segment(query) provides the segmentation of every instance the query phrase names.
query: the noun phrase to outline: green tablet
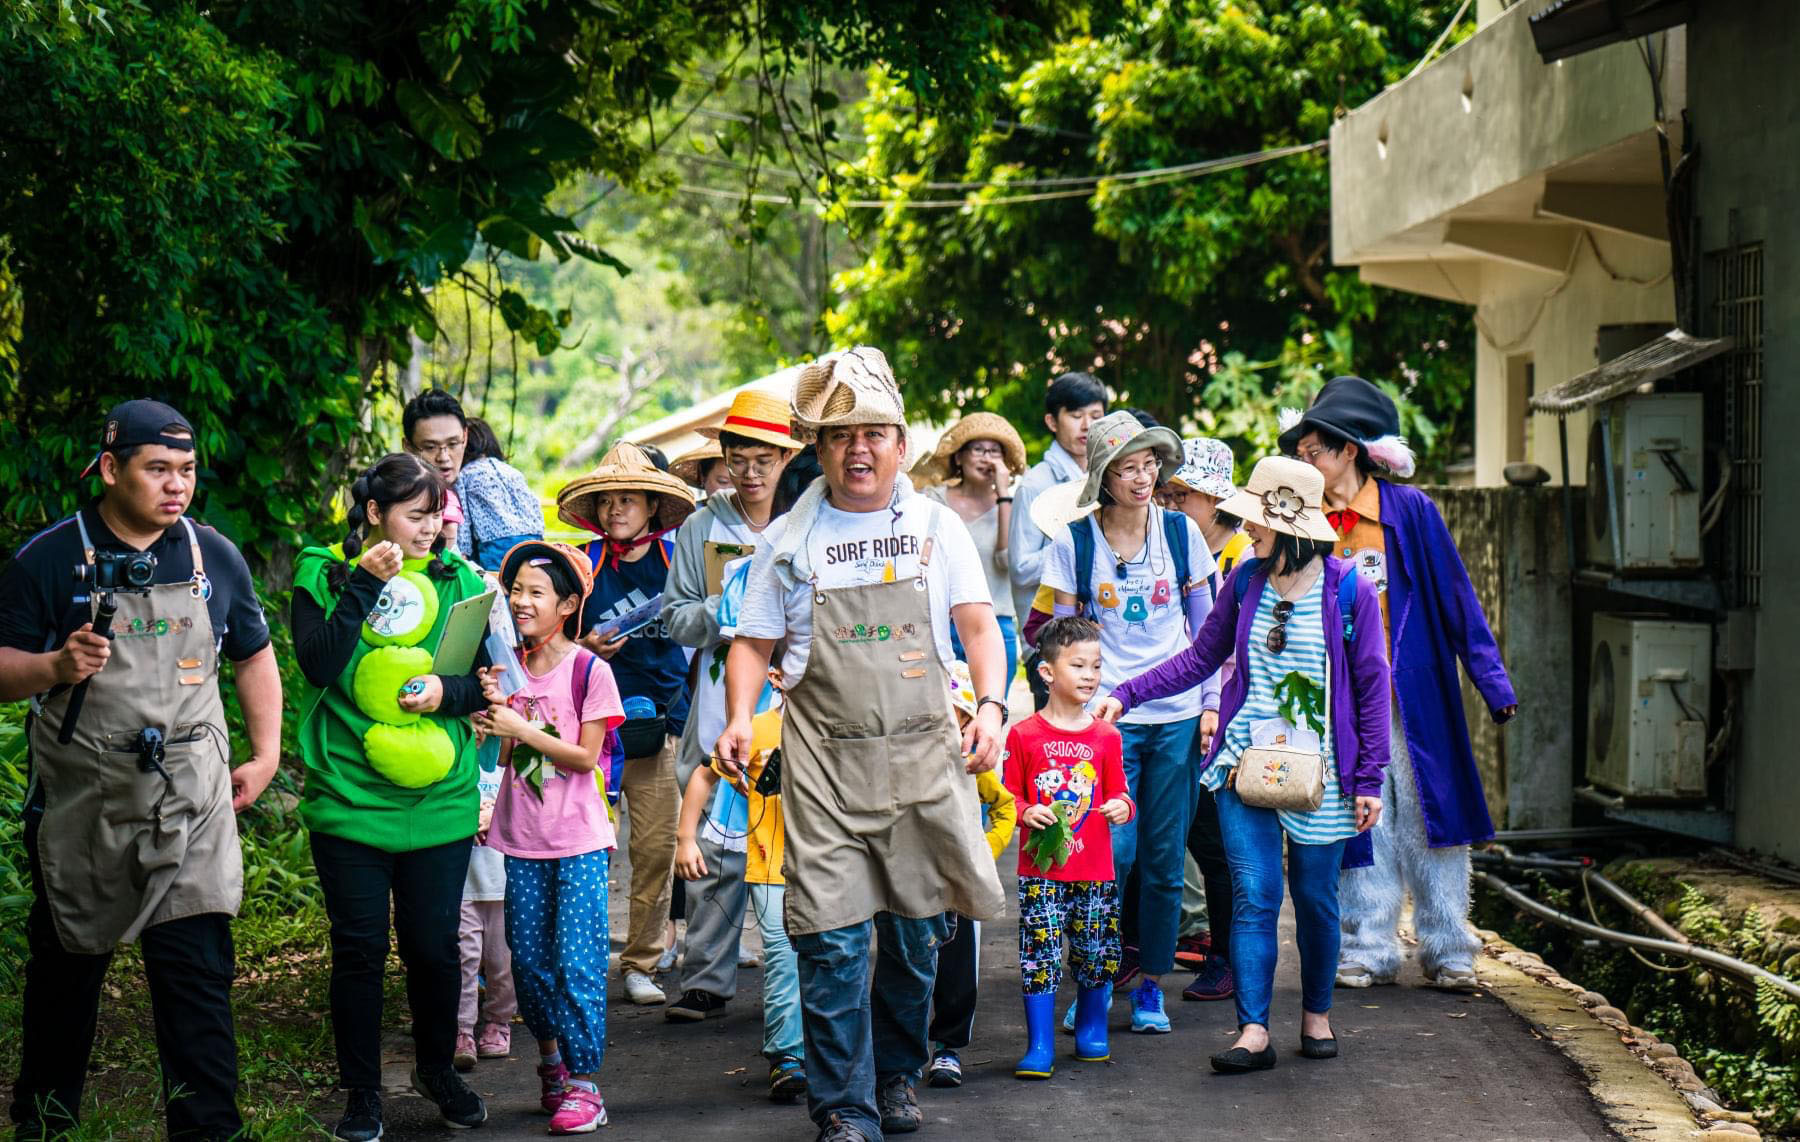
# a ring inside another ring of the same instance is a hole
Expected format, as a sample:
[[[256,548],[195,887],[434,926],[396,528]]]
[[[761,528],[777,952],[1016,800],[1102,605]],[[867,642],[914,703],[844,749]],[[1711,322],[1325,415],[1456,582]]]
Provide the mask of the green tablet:
[[[490,590],[452,605],[434,656],[434,672],[442,677],[465,676],[473,670],[477,653],[488,630],[488,620],[498,592]]]

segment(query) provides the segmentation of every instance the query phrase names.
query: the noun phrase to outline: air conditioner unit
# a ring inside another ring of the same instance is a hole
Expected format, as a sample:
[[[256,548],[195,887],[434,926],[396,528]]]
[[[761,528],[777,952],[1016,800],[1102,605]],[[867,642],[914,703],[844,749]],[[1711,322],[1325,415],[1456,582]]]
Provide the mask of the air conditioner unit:
[[[1619,572],[1692,571],[1701,565],[1699,517],[1703,485],[1702,452],[1703,406],[1700,393],[1630,395],[1595,406],[1589,437],[1587,483],[1588,495],[1587,562]]]
[[[1592,784],[1629,796],[1672,799],[1700,799],[1706,795],[1706,753],[1711,674],[1711,629],[1709,625],[1604,613],[1594,616],[1588,707],[1589,723],[1587,777]]]

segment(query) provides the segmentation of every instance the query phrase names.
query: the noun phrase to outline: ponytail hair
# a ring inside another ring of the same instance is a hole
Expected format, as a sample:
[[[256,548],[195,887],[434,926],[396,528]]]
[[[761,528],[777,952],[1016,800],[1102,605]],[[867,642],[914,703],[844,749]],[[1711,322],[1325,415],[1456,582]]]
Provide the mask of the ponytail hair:
[[[438,471],[412,453],[398,452],[386,455],[359,475],[351,484],[346,515],[347,532],[343,542],[344,561],[327,571],[327,586],[334,594],[342,591],[352,569],[362,552],[369,527],[379,521],[368,518],[368,504],[373,501],[379,514],[395,505],[409,502],[423,495],[431,511],[441,511],[448,501],[449,489]],[[437,581],[454,577],[455,571],[443,558],[445,538],[441,531],[433,545],[433,558],[425,569],[427,576]]]

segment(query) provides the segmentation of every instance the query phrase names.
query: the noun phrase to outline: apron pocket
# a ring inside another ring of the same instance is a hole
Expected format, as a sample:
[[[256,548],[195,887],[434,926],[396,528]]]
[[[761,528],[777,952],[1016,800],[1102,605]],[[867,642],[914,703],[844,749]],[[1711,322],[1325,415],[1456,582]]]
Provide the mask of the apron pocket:
[[[923,803],[947,801],[951,796],[953,776],[961,773],[963,761],[959,753],[959,739],[946,732],[941,723],[932,729],[916,732],[894,734],[887,739],[892,751],[896,807],[905,808]]]
[[[895,810],[947,797],[954,750],[947,747],[943,729],[868,738],[824,738],[821,753],[823,777],[841,809],[850,814],[890,813]]]

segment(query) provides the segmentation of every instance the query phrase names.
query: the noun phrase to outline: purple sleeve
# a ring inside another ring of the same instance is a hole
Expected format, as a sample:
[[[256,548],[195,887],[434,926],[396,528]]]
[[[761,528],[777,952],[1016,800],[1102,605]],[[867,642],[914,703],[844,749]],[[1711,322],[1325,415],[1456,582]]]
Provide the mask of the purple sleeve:
[[[1493,714],[1517,701],[1495,640],[1448,528],[1436,506],[1419,492],[1422,502],[1416,511],[1421,549],[1426,553],[1430,577],[1413,574],[1415,583],[1433,583],[1434,589],[1419,592],[1435,601],[1441,610],[1444,628],[1454,651]]]
[[[1383,773],[1390,760],[1390,671],[1382,625],[1379,603],[1374,586],[1359,576],[1353,607],[1354,626],[1359,635],[1353,640],[1350,667],[1351,683],[1356,703],[1356,731],[1359,747],[1352,783],[1354,796],[1379,796],[1382,790]]]
[[[1186,596],[1186,607],[1189,630],[1197,633],[1203,630],[1205,622],[1214,606],[1214,594],[1209,578]],[[1201,710],[1218,710],[1222,681],[1220,673],[1214,670],[1201,684]]]
[[[1238,609],[1234,593],[1227,587],[1221,594],[1191,645],[1169,660],[1121,684],[1110,695],[1120,700],[1126,711],[1146,701],[1183,692],[1208,679],[1233,652]]]

